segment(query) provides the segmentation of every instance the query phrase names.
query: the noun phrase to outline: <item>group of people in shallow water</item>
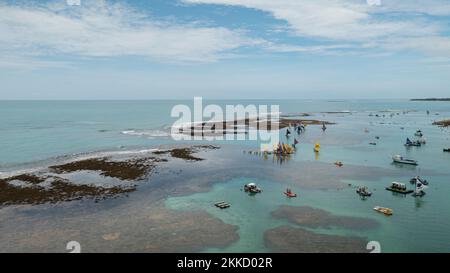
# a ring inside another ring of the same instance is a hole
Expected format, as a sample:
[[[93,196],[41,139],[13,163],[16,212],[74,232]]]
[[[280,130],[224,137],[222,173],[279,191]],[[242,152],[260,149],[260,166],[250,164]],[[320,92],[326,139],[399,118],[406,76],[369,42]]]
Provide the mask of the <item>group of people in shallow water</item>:
[[[286,151],[285,147],[291,147],[294,149],[297,148],[294,146],[299,143],[297,139],[295,137],[294,139],[294,143],[290,146],[289,144],[279,143],[276,149],[275,148],[275,152],[282,154],[284,153],[291,153],[294,151],[290,150],[287,152]],[[299,135],[305,131],[306,130],[306,126],[301,123],[296,123],[298,124],[294,124],[294,126],[293,130]],[[290,129],[292,129],[290,125],[289,126],[286,130],[286,138],[289,138],[291,134],[292,134]],[[322,129],[324,132],[327,128],[325,124],[325,122],[323,122],[322,125]]]
[[[294,143],[291,145],[283,143],[279,143],[276,149],[275,150],[276,153],[283,154],[290,154],[294,152],[295,151],[295,147],[299,142],[295,137],[294,139]],[[297,123],[296,125],[295,123],[293,130],[299,135],[304,132],[306,128],[304,127],[306,126],[301,123]],[[292,128],[290,125],[286,130],[286,138],[287,138],[292,134],[291,132]]]
[[[305,130],[305,126],[301,123],[299,124],[295,124],[294,127],[294,131],[297,132],[298,135],[304,132]],[[286,133],[286,137],[289,137],[291,134],[290,128],[291,129],[290,125],[288,129],[287,127]]]

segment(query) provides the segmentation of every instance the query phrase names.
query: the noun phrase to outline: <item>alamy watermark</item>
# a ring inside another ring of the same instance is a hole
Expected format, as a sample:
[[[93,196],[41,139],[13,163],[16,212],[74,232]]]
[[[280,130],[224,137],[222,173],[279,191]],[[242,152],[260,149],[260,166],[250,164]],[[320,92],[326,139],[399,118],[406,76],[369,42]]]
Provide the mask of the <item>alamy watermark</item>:
[[[183,104],[176,105],[172,108],[171,117],[178,118],[171,127],[171,135],[173,139],[178,141],[189,140],[225,140],[229,141],[236,140],[251,140],[261,142],[261,148],[267,148],[268,145],[273,145],[279,143],[279,105],[258,105],[250,104],[245,106],[241,104],[220,106],[215,104],[204,105],[202,97],[194,97],[193,109],[187,105]]]

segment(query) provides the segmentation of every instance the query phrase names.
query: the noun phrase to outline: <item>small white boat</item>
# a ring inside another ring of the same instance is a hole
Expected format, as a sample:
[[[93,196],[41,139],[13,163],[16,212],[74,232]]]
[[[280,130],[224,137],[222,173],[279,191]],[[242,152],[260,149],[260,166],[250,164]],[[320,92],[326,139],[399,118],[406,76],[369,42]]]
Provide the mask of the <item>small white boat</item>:
[[[418,165],[418,162],[416,161],[417,160],[407,159],[400,155],[396,155],[392,157],[394,163],[406,164],[411,165]]]
[[[249,183],[244,186],[244,191],[247,192],[254,194],[256,193],[260,193],[263,191],[254,183]]]
[[[416,131],[414,135],[418,137],[423,137],[423,134],[421,130],[420,129]]]

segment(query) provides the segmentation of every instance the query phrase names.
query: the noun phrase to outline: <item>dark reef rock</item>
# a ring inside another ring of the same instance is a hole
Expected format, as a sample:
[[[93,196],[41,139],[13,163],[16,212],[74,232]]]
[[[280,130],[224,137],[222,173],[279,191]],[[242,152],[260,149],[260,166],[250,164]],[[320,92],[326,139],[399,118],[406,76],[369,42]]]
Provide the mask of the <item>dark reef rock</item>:
[[[86,170],[95,171],[99,171],[102,176],[117,178],[123,180],[136,180],[141,179],[151,171],[155,165],[154,163],[162,161],[159,159],[150,157],[145,158],[133,159],[125,161],[109,161],[108,158],[95,158],[71,162],[61,165],[50,166],[49,169],[59,174]]]
[[[118,196],[120,194],[128,193],[134,191],[136,188],[111,187],[107,188],[90,185],[80,185],[74,184],[64,179],[57,177],[39,177],[32,175],[21,175],[0,180],[0,206],[26,204],[31,204],[56,203],[62,201],[68,201],[79,200],[85,198],[89,198],[97,200]],[[20,181],[28,183],[30,186],[17,186],[9,183],[13,181]],[[39,184],[47,181],[49,178],[51,181],[48,186],[40,186]]]

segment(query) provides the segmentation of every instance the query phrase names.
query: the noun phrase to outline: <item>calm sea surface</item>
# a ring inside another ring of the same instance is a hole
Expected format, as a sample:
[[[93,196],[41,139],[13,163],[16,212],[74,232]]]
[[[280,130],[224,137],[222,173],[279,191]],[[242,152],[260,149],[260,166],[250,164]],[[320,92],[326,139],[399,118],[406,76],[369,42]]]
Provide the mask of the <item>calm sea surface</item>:
[[[287,223],[282,220],[274,220],[269,213],[281,205],[307,205],[339,215],[373,218],[380,223],[380,227],[372,230],[349,231],[337,228],[316,231],[330,234],[363,236],[381,243],[383,251],[396,252],[450,252],[450,153],[443,153],[442,149],[450,147],[450,130],[431,125],[434,120],[450,119],[450,102],[413,102],[405,100],[361,100],[327,101],[287,100],[273,101],[242,100],[238,101],[204,101],[204,105],[212,103],[220,105],[253,104],[279,105],[281,114],[310,113],[310,118],[335,122],[325,133],[317,126],[308,126],[306,133],[298,137],[298,151],[287,164],[292,167],[303,162],[329,163],[334,168],[333,162],[340,161],[347,165],[398,171],[400,167],[392,164],[391,155],[401,154],[419,161],[419,166],[414,168],[404,168],[404,176],[390,177],[375,171],[370,179],[340,181],[345,184],[366,185],[375,192],[373,197],[363,201],[358,198],[353,189],[338,191],[302,188],[291,185],[291,181],[275,181],[258,179],[258,183],[265,189],[264,194],[251,199],[235,192],[237,188],[256,177],[231,171],[233,178],[217,182],[210,191],[181,197],[170,197],[165,201],[166,207],[178,209],[203,209],[226,222],[239,226],[240,241],[225,249],[207,249],[203,251],[266,251],[262,234],[268,229]],[[172,107],[177,104],[192,105],[192,101],[0,101],[0,173],[15,171],[54,161],[61,157],[75,154],[157,147],[162,144],[178,144],[170,136],[169,128],[176,119],[170,116]],[[424,197],[398,196],[384,190],[393,180],[407,183],[412,176],[426,173],[430,184]],[[407,137],[413,138],[416,129],[421,129],[428,143],[421,147],[404,148],[403,144]],[[252,141],[229,141],[218,143],[234,146],[236,151],[256,149],[259,144]],[[225,212],[206,205],[226,196],[228,201],[238,205]],[[279,197],[286,185],[292,187],[295,192],[301,193],[299,198],[290,201]],[[395,212],[394,216],[389,218],[371,211],[375,205],[391,207]],[[315,142],[320,142],[322,147],[319,157],[315,156],[312,150]],[[247,155],[248,160],[263,160],[255,156]],[[279,172],[286,171],[281,164]],[[369,145],[369,142],[377,142],[376,146]]]

